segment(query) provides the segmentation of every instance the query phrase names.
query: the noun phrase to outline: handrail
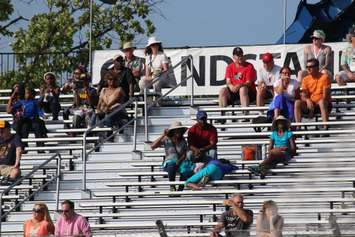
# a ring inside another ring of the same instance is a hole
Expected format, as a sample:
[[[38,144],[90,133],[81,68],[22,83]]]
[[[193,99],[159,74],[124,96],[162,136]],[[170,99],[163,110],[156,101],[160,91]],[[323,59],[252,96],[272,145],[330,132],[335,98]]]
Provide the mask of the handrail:
[[[152,80],[152,81],[144,90],[144,107],[145,113],[144,111],[145,131],[145,141],[148,142],[148,134],[149,136],[148,127],[148,111],[149,109],[157,104],[173,91],[184,83],[191,78],[193,78],[193,55],[189,55],[175,65],[172,69],[174,69],[184,63],[190,60],[191,64],[191,75],[181,80],[179,84],[178,84],[172,88],[171,88],[163,95],[156,100],[151,103],[148,107],[147,102],[147,88],[149,88],[155,83],[159,80],[159,76]],[[191,102],[190,106],[192,107],[194,104],[194,83],[192,80],[191,85]],[[163,73],[169,73],[169,70],[168,70]]]
[[[18,203],[9,210],[3,214],[2,205],[0,208],[0,232],[1,234],[2,223],[4,218],[9,215],[9,213],[20,206],[26,201],[31,198],[35,195],[41,190],[46,187],[55,180],[57,181],[56,186],[56,209],[58,212],[59,198],[60,179],[61,175],[61,161],[62,159],[60,153],[56,153],[41,164],[33,169],[31,172],[17,180],[6,189],[1,192],[0,195],[0,204],[2,204],[3,196],[5,193],[9,193],[14,187],[18,185],[24,180],[31,177],[34,173],[41,169],[51,161],[58,157],[57,160],[57,170],[56,174],[51,180],[40,186],[37,190],[26,197],[20,202]]]
[[[112,112],[106,117],[94,126],[86,130],[83,135],[82,150],[82,160],[83,164],[82,173],[82,190],[87,192],[86,181],[86,170],[87,156],[90,154],[96,149],[102,146],[105,142],[111,138],[138,119],[137,112],[137,100],[134,96],[125,103],[121,105]],[[110,118],[133,103],[135,103],[135,117],[131,119],[125,124],[119,128],[114,131],[110,136],[102,140],[98,143],[92,148],[88,151],[86,151],[87,136],[89,132],[90,132],[95,128],[99,126],[103,125],[105,120]],[[193,76],[193,67],[191,69],[192,72],[190,76],[184,79],[177,85],[162,96],[151,105],[150,104],[149,108],[153,106],[162,99],[169,94],[174,90]],[[189,55],[174,66],[172,69],[174,69],[183,63],[190,59],[193,66],[193,56]],[[155,77],[151,82],[148,87],[152,86],[152,85],[158,81],[159,77]],[[144,94],[145,106],[145,110],[147,110],[147,105],[146,101],[147,93],[146,95],[146,88]],[[136,134],[134,134],[134,150],[136,146]],[[135,124],[134,132],[137,132],[136,126],[138,125]],[[162,73],[169,73],[169,70]],[[193,97],[193,93],[191,96]],[[146,117],[146,111],[145,112]],[[193,86],[193,81],[192,84]],[[147,127],[147,122],[146,125]]]

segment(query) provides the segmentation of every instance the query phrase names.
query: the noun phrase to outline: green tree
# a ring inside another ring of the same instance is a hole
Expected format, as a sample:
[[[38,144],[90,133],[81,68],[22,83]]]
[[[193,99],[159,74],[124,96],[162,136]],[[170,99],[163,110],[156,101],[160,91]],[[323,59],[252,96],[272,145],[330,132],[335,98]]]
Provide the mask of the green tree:
[[[46,0],[48,12],[38,13],[31,18],[27,27],[18,29],[14,34],[11,46],[14,52],[18,54],[16,58],[18,67],[16,71],[8,73],[0,79],[0,85],[2,88],[7,87],[15,81],[22,80],[27,81],[31,81],[38,87],[43,75],[46,71],[53,71],[59,75],[64,72],[68,72],[72,70],[74,65],[81,63],[87,66],[88,62],[88,48],[90,13],[90,0]],[[149,15],[156,9],[156,5],[160,3],[160,0],[119,0],[113,5],[106,4],[98,0],[93,0],[92,49],[106,49],[111,47],[113,38],[121,42],[128,40],[132,40],[138,35],[151,35],[155,30],[153,23],[149,19]]]

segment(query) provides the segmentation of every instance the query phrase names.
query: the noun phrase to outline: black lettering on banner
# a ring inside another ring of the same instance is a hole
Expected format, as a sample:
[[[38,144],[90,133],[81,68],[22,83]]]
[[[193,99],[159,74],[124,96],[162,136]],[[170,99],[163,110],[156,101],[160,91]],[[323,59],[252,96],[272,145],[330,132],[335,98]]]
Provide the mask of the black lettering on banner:
[[[194,79],[197,85],[200,86],[205,86],[205,56],[199,56],[199,75],[195,67],[194,65],[193,68],[193,73]],[[181,81],[186,79],[187,77],[187,67],[191,72],[191,61],[189,58],[186,62],[181,65]],[[181,85],[186,87],[187,83],[186,81],[181,84]],[[185,56],[181,58],[182,60],[187,57],[185,57]]]
[[[288,52],[286,55],[285,59],[284,64],[283,66],[287,66],[291,68],[291,74],[296,75],[297,77],[298,71],[299,71],[301,70],[301,66],[296,52]],[[292,60],[293,66],[294,64],[294,68],[293,70],[290,66]]]
[[[217,86],[224,85],[225,83],[225,78],[222,79],[224,80],[217,80],[217,61],[223,61],[227,63],[227,65],[233,62],[233,61],[230,57],[223,55],[218,55],[214,56],[211,56],[210,61],[210,85],[213,86]]]

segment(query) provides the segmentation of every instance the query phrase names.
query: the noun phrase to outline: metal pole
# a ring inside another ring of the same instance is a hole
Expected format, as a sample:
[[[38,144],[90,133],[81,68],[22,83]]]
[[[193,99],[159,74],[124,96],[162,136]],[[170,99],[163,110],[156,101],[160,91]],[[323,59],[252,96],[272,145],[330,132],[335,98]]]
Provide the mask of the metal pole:
[[[83,137],[83,142],[82,146],[83,144],[82,151],[82,160],[83,168],[82,166],[83,171],[82,176],[82,190],[86,191],[86,142],[87,132],[88,131],[84,132]]]
[[[195,106],[194,105],[194,78],[193,74],[194,70],[193,58],[190,54],[191,68],[191,74],[192,78],[191,81],[191,107]]]
[[[59,209],[59,193],[60,185],[61,169],[61,157],[60,153],[57,153],[58,157],[57,162],[57,172],[56,189],[56,211],[60,210]]]
[[[89,70],[91,76],[92,74],[92,24],[93,18],[92,20],[93,16],[92,12],[93,6],[93,0],[90,0],[90,5],[89,9],[90,13],[89,12],[90,17],[88,18],[90,18],[89,27]]]
[[[286,24],[287,8],[287,0],[283,0],[284,9],[283,16],[284,17],[283,22],[283,32],[284,30],[283,39],[283,44],[286,44]]]
[[[3,209],[2,205],[3,207],[3,200],[2,202],[4,192],[1,192],[0,195],[0,206],[1,204],[0,211],[0,234],[2,231],[1,230],[3,229],[1,228],[2,226],[2,221]]]
[[[138,107],[138,103],[136,99],[135,104],[135,109],[134,107],[135,112],[133,113],[135,113],[134,128],[134,132],[133,147],[133,151],[136,151],[137,135],[137,123],[138,113],[137,115]]]
[[[144,91],[144,116],[145,132],[145,141],[148,142],[148,113],[147,96],[147,88],[145,88]]]

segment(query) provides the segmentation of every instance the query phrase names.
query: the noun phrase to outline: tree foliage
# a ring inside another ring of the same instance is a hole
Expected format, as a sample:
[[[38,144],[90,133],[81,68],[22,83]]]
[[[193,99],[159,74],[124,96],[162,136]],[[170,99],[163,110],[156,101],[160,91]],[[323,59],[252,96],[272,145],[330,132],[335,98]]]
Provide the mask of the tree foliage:
[[[86,65],[88,64],[88,50],[90,11],[90,0],[45,0],[48,11],[35,14],[30,20],[27,27],[18,29],[13,35],[13,40],[11,44],[12,49],[16,54],[17,70],[5,75],[6,80],[0,79],[1,87],[8,87],[11,82],[19,80],[32,81],[38,86],[41,80],[43,74],[47,71],[52,71],[60,75],[61,73],[71,71],[73,66],[80,63]],[[117,40],[121,42],[128,40],[132,40],[138,35],[150,35],[156,30],[149,17],[151,13],[156,7],[160,0],[119,0],[113,5],[105,4],[98,0],[94,0],[92,9],[93,13],[92,26],[92,49],[106,49],[111,47],[113,40]]]

